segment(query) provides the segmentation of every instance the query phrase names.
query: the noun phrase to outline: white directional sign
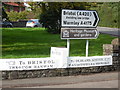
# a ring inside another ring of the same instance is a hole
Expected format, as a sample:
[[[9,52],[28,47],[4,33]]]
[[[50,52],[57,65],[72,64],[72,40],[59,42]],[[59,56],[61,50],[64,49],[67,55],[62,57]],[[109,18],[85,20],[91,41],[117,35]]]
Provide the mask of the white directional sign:
[[[99,19],[99,18],[96,11],[81,10],[73,10],[63,9],[62,12],[62,18],[61,22],[62,20],[61,24],[63,24],[60,26],[65,27],[96,27],[98,23]]]
[[[65,56],[62,61],[62,62],[53,57],[51,58],[52,57],[44,58],[29,58],[13,59],[0,59],[0,71],[3,70],[3,71],[6,70],[11,70],[9,71],[14,70],[33,70],[48,69],[64,68],[69,68],[84,67],[100,66],[112,65],[112,56],[102,56],[86,57],[67,57]],[[65,59],[68,61],[63,62],[64,60]]]
[[[103,66],[112,65],[112,56],[95,56],[91,57],[71,57],[67,58],[69,59],[68,66],[69,68],[72,67],[70,68],[75,67],[88,67],[99,66]]]

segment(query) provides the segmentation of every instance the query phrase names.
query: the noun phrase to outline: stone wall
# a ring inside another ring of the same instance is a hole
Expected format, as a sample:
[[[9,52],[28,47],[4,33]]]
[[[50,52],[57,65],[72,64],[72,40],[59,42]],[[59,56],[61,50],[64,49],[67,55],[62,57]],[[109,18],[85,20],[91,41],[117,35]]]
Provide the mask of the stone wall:
[[[113,65],[110,67],[114,69],[114,70],[118,70],[119,68],[120,52],[120,48],[119,39],[117,38],[115,39],[113,39],[111,43],[112,44],[104,44],[103,47],[103,55],[112,55],[113,61]]]
[[[30,78],[34,78],[49,77],[64,76],[79,75],[98,73],[103,72],[118,71],[118,65],[119,67],[118,63],[119,65],[118,61],[119,57],[118,51],[119,53],[119,46],[120,48],[119,44],[111,43],[113,44],[104,44],[103,47],[103,55],[113,55],[113,65],[107,66],[102,66],[90,67],[74,68],[59,69],[55,69],[39,70],[34,70],[18,71],[2,71],[2,79],[19,79]],[[112,42],[115,41],[114,39]]]

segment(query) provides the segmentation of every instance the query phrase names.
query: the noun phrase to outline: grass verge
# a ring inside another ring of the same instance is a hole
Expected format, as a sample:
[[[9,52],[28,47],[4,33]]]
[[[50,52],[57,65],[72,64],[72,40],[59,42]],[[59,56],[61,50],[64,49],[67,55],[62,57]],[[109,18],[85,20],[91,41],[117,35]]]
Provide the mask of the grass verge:
[[[0,57],[1,58],[34,58],[45,57],[49,57],[50,55],[50,48],[53,47],[66,47],[66,40],[61,40],[59,34],[51,34],[47,32],[46,31],[44,28],[3,28],[2,31],[2,57]],[[103,44],[110,44],[111,42],[115,37],[110,36],[108,35],[100,34],[98,38],[96,39],[88,40],[90,41],[89,48],[89,56],[98,56],[103,54],[103,50],[102,48]],[[70,40],[70,56],[85,56],[85,48],[86,40]]]

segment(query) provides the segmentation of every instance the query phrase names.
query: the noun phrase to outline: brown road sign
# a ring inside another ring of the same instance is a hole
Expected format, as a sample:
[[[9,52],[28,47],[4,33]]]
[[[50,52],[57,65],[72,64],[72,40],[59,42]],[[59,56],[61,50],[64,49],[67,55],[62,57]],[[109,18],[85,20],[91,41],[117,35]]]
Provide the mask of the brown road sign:
[[[61,39],[96,39],[98,37],[99,33],[95,28],[61,28]]]

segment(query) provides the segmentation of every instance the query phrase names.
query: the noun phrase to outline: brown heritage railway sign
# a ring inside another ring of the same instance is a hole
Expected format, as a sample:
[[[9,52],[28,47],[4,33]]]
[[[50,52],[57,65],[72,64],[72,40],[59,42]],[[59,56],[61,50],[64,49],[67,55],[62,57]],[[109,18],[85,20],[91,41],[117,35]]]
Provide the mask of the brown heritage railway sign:
[[[96,39],[98,37],[99,33],[95,28],[61,28],[61,39]]]

